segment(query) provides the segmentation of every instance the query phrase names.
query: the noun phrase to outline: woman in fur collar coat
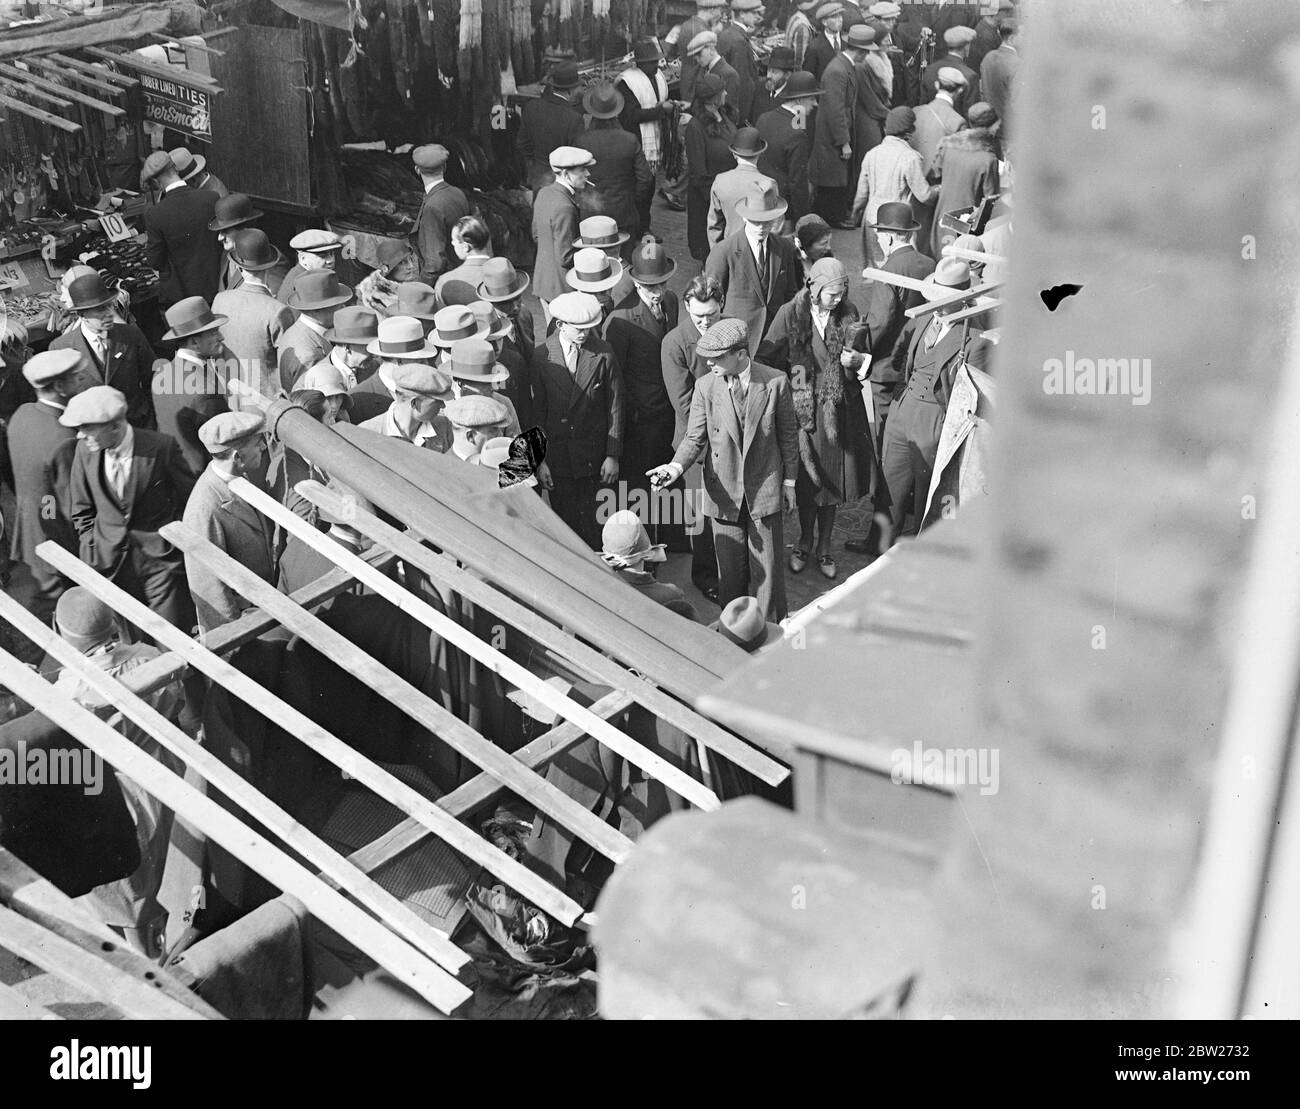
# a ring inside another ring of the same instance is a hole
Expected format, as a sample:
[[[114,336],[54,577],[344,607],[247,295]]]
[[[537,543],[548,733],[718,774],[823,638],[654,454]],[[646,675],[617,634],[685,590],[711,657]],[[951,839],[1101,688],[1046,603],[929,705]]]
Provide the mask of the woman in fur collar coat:
[[[834,258],[824,258],[813,264],[806,288],[780,309],[758,351],[758,362],[784,369],[791,377],[794,404],[799,423],[800,466],[796,487],[801,536],[787,563],[792,573],[802,572],[814,548],[821,573],[830,580],[837,576],[831,546],[837,506],[867,496],[875,457],[858,372],[865,368],[865,355],[853,349],[862,335],[858,309],[846,299],[849,277],[844,265]]]
[[[991,129],[997,121],[997,115],[989,105],[981,103],[972,106],[968,113],[971,126],[944,138],[935,153],[931,174],[941,180],[930,242],[932,255],[937,260],[941,258],[941,249],[956,238],[959,233],[941,227],[941,216],[946,213],[975,206],[986,196],[998,194],[1000,190],[999,168],[1000,142]]]

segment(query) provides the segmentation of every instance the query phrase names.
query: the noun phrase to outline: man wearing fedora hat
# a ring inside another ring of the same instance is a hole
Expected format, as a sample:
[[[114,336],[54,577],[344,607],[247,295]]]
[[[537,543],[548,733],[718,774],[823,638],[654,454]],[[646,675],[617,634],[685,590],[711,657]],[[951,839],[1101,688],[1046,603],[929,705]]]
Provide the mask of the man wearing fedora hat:
[[[528,186],[535,193],[555,180],[550,155],[559,147],[574,146],[584,128],[581,113],[571,98],[581,83],[576,62],[566,60],[558,63],[543,81],[543,93],[523,106],[518,135],[518,149],[524,160]]]
[[[623,96],[611,82],[600,82],[588,88],[583,95],[583,106],[590,120],[587,130],[576,139],[574,145],[590,152],[595,161],[591,167],[589,184],[578,197],[580,215],[604,215],[614,219],[621,228],[627,228],[633,238],[640,234],[643,214],[648,213],[654,193],[654,176],[643,153],[639,139],[624,129],[619,118],[624,106]]]
[[[750,185],[748,194],[737,206],[737,213],[744,222],[743,229],[712,247],[703,271],[718,280],[726,297],[723,315],[746,321],[751,347],[755,350],[779,308],[799,291],[803,284],[802,267],[792,242],[775,234],[788,209],[773,181],[759,176]]]
[[[816,191],[816,211],[834,227],[847,227],[847,207],[851,197],[854,129],[854,115],[857,99],[857,67],[874,41],[874,33],[864,25],[859,24],[847,31],[841,42],[841,47],[826,64],[821,76],[822,94],[815,117],[813,149],[809,167],[809,179]]]
[[[762,0],[730,0],[731,20],[718,31],[718,50],[720,55],[738,74],[736,110],[739,126],[756,120],[755,101],[761,83],[759,63],[751,37],[753,31],[762,23],[764,16]]]
[[[766,144],[755,127],[743,127],[735,133],[729,148],[736,161],[736,167],[718,174],[713,180],[709,201],[708,236],[710,244],[719,242],[740,230],[744,222],[736,212],[737,205],[746,197],[753,182],[770,180],[758,170],[757,161],[766,149]]]
[[[176,344],[176,354],[170,363],[160,363],[155,370],[153,388],[158,430],[176,440],[189,467],[197,475],[205,466],[207,457],[197,433],[201,424],[214,415],[241,406],[242,400],[230,396],[229,381],[239,370],[238,361],[226,345],[222,329],[228,318],[214,314],[204,298],[194,297],[178,302],[165,312],[169,328],[162,341]]]
[[[432,286],[442,273],[451,266],[452,255],[450,247],[451,230],[459,220],[472,214],[472,208],[463,191],[443,179],[450,152],[440,144],[419,146],[412,152],[412,162],[422,181],[424,196],[410,242],[419,262],[419,278]]]
[[[283,334],[277,346],[277,355],[280,387],[289,393],[303,371],[329,355],[331,347],[326,335],[336,309],[350,303],[353,298],[353,289],[339,282],[337,274],[332,270],[319,270],[305,274],[297,281],[287,304],[299,313],[297,320]]]
[[[94,386],[69,400],[59,422],[78,431],[69,477],[69,513],[79,537],[81,560],[187,633],[193,626],[193,608],[185,582],[181,554],[158,534],[163,525],[180,519],[196,478],[172,437],[130,425],[126,419],[126,402],[121,392],[108,386]]]
[[[443,307],[434,287],[420,281],[399,282],[396,288],[396,300],[387,313],[387,317],[401,316],[419,320],[423,326],[426,334],[430,333],[434,328],[437,316]]]
[[[535,364],[535,417],[547,436],[547,457],[537,476],[543,488],[550,490],[551,508],[593,549],[600,545],[596,517],[597,486],[618,480],[624,433],[624,381],[608,343],[598,337],[603,315],[599,301],[587,292],[568,292],[552,301],[556,328],[538,348]]]
[[[54,541],[75,555],[80,547],[69,516],[68,480],[76,437],[76,431],[58,422],[69,400],[91,380],[82,354],[68,347],[36,354],[23,365],[22,376],[35,393],[35,399],[17,407],[7,426],[15,505],[10,542],[11,557],[27,564],[36,586],[30,609],[44,621],[68,582],[36,553],[36,547],[45,540]]]
[[[231,193],[223,182],[208,170],[206,156],[196,155],[183,146],[169,151],[169,156],[181,180],[191,187],[209,190],[217,194],[218,198],[225,198]]]
[[[366,308],[351,306],[336,310],[325,337],[333,346],[326,362],[338,371],[349,394],[356,390],[361,382],[373,377],[377,363],[367,350],[368,345],[378,338],[378,319],[375,313]]]
[[[452,249],[460,264],[439,276],[433,288],[439,305],[468,304],[479,298],[476,289],[482,278],[482,267],[493,255],[493,247],[489,231],[485,223],[478,216],[464,216],[454,225],[451,232]]]
[[[512,323],[512,331],[503,338],[504,351],[516,354],[523,363],[530,363],[535,349],[535,325],[530,311],[523,303],[523,295],[530,283],[529,275],[517,272],[507,258],[492,258],[484,265],[482,279],[476,290],[479,298],[491,304]]]
[[[167,307],[189,296],[203,296],[209,303],[216,293],[224,260],[222,249],[210,227],[219,198],[215,192],[190,187],[183,182],[166,152],[156,151],[145,160],[141,179],[159,190],[158,201],[144,213],[147,237],[146,258],[148,265],[160,274],[159,295],[162,306]]]
[[[50,343],[50,350],[73,349],[84,357],[92,384],[112,385],[127,397],[127,419],[137,427],[156,428],[152,390],[155,353],[142,331],[133,324],[116,320],[114,310],[116,292],[108,288],[99,272],[93,272],[73,281],[68,289],[70,307],[78,323]]]
[[[360,428],[392,438],[401,439],[421,448],[443,453],[450,449],[453,439],[452,427],[443,413],[446,404],[457,397],[450,375],[442,369],[425,363],[402,361],[391,366],[393,400],[385,412],[359,424]]]
[[[610,310],[604,332],[623,377],[625,414],[623,450],[621,468],[627,488],[650,492],[646,471],[671,457],[676,412],[664,382],[661,353],[666,336],[678,326],[679,306],[677,295],[666,287],[678,267],[661,241],[647,235],[632,252],[630,272],[636,294],[633,302]],[[682,521],[676,522],[679,535]]]
[[[500,403],[505,413],[502,434],[512,437],[519,434],[526,425],[521,423],[518,409],[511,395],[518,392],[513,373],[501,359],[507,356],[500,349],[500,335],[505,319],[485,302],[476,302],[472,307],[476,315],[482,312],[494,326],[483,339],[458,340],[448,351],[440,367],[451,375],[456,392],[462,397],[473,395],[490,397]],[[531,410],[531,393],[528,406]]]
[[[893,354],[900,380],[905,383],[901,397],[893,404],[883,438],[882,472],[888,488],[893,535],[916,535],[922,520],[953,377],[962,363],[986,370],[993,345],[979,336],[979,327],[973,327],[971,318],[954,324],[948,317],[966,306],[959,302],[916,317],[906,325]],[[952,258],[942,260],[926,279],[921,294],[926,301],[940,301],[972,286],[969,264]]]
[[[364,348],[369,356],[377,360],[378,366],[373,374],[359,382],[351,392],[353,402],[352,421],[359,424],[385,414],[395,396],[394,373],[405,362],[435,363],[439,356],[439,348],[427,339],[425,325],[415,317],[394,316],[378,321],[375,333]],[[352,327],[358,330],[364,321],[357,321]]]
[[[229,233],[233,244],[229,254],[231,263],[238,267],[241,277],[237,286],[218,293],[212,304],[214,314],[228,317],[221,331],[228,348],[242,362],[242,378],[265,395],[274,394],[279,342],[295,323],[294,312],[277,299],[263,277],[283,259],[261,230],[241,227]]]
[[[781,620],[788,613],[783,568],[782,512],[795,509],[795,482],[799,466],[798,429],[789,380],[785,373],[752,361],[747,325],[740,319],[723,318],[708,329],[697,344],[697,353],[709,363],[711,373],[696,384],[687,432],[670,462],[654,468],[649,475],[656,487],[673,483],[700,457],[704,462],[703,512],[711,518],[719,575],[719,599],[723,607],[741,595],[755,596],[769,620]]]
[[[541,187],[534,197],[532,229],[536,250],[533,284],[534,292],[542,305],[545,322],[550,323],[549,300],[567,290],[563,275],[571,267],[580,218],[578,195],[587,185],[595,159],[589,150],[574,146],[560,146],[550,152],[550,164],[555,175],[554,181]]]
[[[775,181],[781,197],[787,202],[786,225],[794,225],[808,212],[810,205],[808,166],[811,157],[816,108],[821,92],[815,79],[805,71],[792,73],[782,87],[776,106],[759,117],[757,124],[758,135],[766,145],[757,162],[758,171]]]

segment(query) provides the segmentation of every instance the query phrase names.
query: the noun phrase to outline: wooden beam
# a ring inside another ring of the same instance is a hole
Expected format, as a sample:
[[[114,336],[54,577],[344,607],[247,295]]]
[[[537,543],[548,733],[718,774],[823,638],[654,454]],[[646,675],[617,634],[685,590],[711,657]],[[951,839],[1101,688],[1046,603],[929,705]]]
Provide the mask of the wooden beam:
[[[1005,283],[1005,279],[987,282],[967,290],[959,290],[951,296],[929,302],[907,310],[904,313],[907,318],[913,319],[931,312],[955,305],[962,304],[1002,287]]]
[[[946,316],[945,320],[952,323],[959,322],[966,319],[988,313],[1001,307],[1003,303],[1000,298],[988,298]]]
[[[59,108],[68,109],[73,108],[73,102],[43,91],[31,86],[5,78],[0,78],[0,87],[14,93],[32,97]]]
[[[231,491],[322,556],[353,575],[367,587],[521,691],[583,729],[597,741],[698,808],[712,812],[721,806],[717,796],[681,769],[577,703],[449,617],[434,608],[400,584],[366,565],[355,555],[241,477],[229,484]]]
[[[125,66],[135,71],[209,92],[218,92],[223,91],[212,78],[178,67],[165,66],[147,62],[125,53],[108,51],[100,47],[84,47],[84,52],[102,60]]]
[[[38,545],[38,554],[67,577],[86,588],[159,644],[177,652],[195,669],[222,685],[227,691],[290,732],[302,742],[406,814],[421,821],[430,831],[565,924],[572,924],[582,913],[582,907],[432,804],[426,798],[364,756],[161,617],[52,541]]]
[[[214,801],[206,797],[73,700],[21,665],[10,653],[0,650],[0,666],[8,671],[5,683],[36,711],[140,785],[178,815],[280,889],[300,899],[310,912],[373,958],[398,979],[445,1013],[463,995],[464,987],[426,957],[334,891],[255,830],[247,826]],[[153,1013],[133,1004],[131,991],[140,990],[140,984],[113,969],[89,975],[89,984],[75,983],[98,992],[111,980],[110,996],[104,999],[134,1016],[158,1016],[159,1000],[189,1020],[196,1015],[155,990]],[[14,935],[24,936],[22,926],[37,927],[6,909],[0,911],[0,938],[13,950]],[[33,943],[26,942],[19,955],[46,966],[28,953]],[[80,955],[86,954],[57,936],[59,947],[70,947]],[[95,959],[99,969],[109,965]]]
[[[25,102],[0,93],[0,105],[23,114],[64,131],[71,133],[79,132],[81,128],[80,124],[74,123],[61,117],[44,111]]]
[[[25,59],[25,64],[37,67],[59,81],[73,81],[109,94],[115,96],[125,96],[127,90],[108,82],[59,65],[44,57],[32,57]]]
[[[416,821],[407,819],[349,856],[349,861],[360,870],[370,873],[414,846],[430,833]],[[531,770],[539,770],[584,739],[586,734],[580,728],[566,722],[547,732],[515,752],[512,757]],[[488,773],[483,772],[435,802],[438,806],[457,818],[466,816],[499,796],[506,788]],[[633,703],[627,694],[611,692],[593,704],[590,711],[604,718],[616,716]]]
[[[270,585],[181,522],[165,525],[158,534],[185,553],[187,563],[191,560],[203,566],[234,591],[273,616],[285,627],[378,693],[463,756],[490,773],[615,863],[623,861],[632,851],[632,841],[558,789],[524,768],[497,746],[390,669],[383,665],[314,615],[299,608]]]
[[[239,774],[189,738],[183,731],[32,615],[10,596],[0,593],[0,614],[65,668],[77,674],[82,682],[119,709],[122,715],[152,736],[158,743],[241,807],[249,816],[276,834],[285,844],[377,916],[383,923],[454,975],[469,961],[467,956],[394,897],[347,863],[337,852],[264,795]]]
[[[0,1020],[60,1020],[64,1019],[31,1000],[11,986],[0,983]]]
[[[967,249],[950,244],[944,247],[941,252],[944,257],[951,257],[970,262],[999,265],[1009,261],[1005,256]]]
[[[66,55],[58,53],[52,53],[43,56],[60,64],[118,85],[125,89],[137,87],[140,83],[138,79],[129,75],[116,72],[99,65]]]
[[[332,512],[348,511],[352,526],[444,586],[459,593],[584,670],[596,680],[631,694],[637,702],[768,784],[776,787],[789,776],[789,769],[565,631],[480,578],[459,568],[453,560],[432,550],[354,504],[345,505],[342,499],[315,481],[301,482],[296,490],[313,503]]]
[[[226,52],[209,46],[205,43],[197,43],[184,39],[166,35],[157,32],[153,32],[146,36],[157,42],[169,45],[174,45],[180,48],[191,48],[212,56],[224,57]]]
[[[922,280],[871,267],[867,267],[862,270],[862,278],[874,280],[905,289],[918,292],[933,289],[933,283],[928,283]]]
[[[0,906],[0,946],[133,1019],[202,1020],[202,1016],[168,996],[153,985],[141,981],[79,946],[4,906]],[[63,699],[49,685],[6,652],[0,651],[0,657],[25,673],[19,681],[24,685],[34,682],[47,688],[55,699]],[[129,747],[130,743],[87,713],[87,718]]]
[[[0,74],[11,78],[25,84],[51,92],[95,109],[112,118],[120,118],[126,114],[124,109],[95,98],[87,94],[35,75],[4,63],[0,63]]]

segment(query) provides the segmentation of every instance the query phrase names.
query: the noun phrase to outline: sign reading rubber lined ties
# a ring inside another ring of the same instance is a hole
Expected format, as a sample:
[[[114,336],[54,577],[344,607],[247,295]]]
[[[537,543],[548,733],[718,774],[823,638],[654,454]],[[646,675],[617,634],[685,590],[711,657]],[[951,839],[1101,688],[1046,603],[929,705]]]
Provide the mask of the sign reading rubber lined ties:
[[[200,89],[142,72],[139,77],[145,96],[145,118],[196,138],[212,141],[209,93]]]

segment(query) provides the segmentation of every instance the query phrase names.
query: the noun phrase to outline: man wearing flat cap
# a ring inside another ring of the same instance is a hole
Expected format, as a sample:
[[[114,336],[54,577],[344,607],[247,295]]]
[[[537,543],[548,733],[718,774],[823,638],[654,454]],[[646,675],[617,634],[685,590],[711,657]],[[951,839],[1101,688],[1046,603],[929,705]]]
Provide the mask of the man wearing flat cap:
[[[35,615],[45,621],[68,582],[36,553],[36,546],[50,539],[76,555],[80,546],[69,515],[69,478],[77,432],[58,421],[69,400],[90,381],[82,355],[74,349],[63,348],[34,355],[23,367],[23,377],[34,390],[37,398],[18,407],[8,423],[9,454],[12,461],[15,508],[11,537],[11,557],[28,565],[36,587],[31,607]]]
[[[699,72],[699,59],[688,54],[688,47],[700,33],[713,31],[720,23],[726,8],[726,0],[696,0],[697,12],[670,30],[664,41],[664,50],[667,58],[682,57],[679,79],[679,89],[682,99],[689,104],[694,98],[694,82]]]
[[[945,52],[937,56],[923,72],[922,84],[927,96],[933,94],[939,71],[945,68],[956,69],[965,79],[964,90],[956,103],[957,110],[964,112],[970,104],[979,101],[979,73],[968,64],[968,58],[976,33],[974,29],[963,25],[956,25],[944,31]]]
[[[455,261],[450,245],[452,227],[461,219],[474,213],[463,191],[445,182],[444,175],[449,155],[445,147],[435,144],[417,147],[412,154],[413,164],[423,183],[424,197],[410,243],[418,261],[418,279],[433,286],[441,273],[453,266]]]
[[[946,137],[962,129],[967,123],[956,105],[965,99],[965,75],[952,67],[943,67],[937,72],[933,99],[915,109],[916,127],[910,143],[921,156],[923,166],[928,174],[940,144]]]
[[[450,449],[453,439],[452,427],[443,413],[445,406],[456,396],[451,378],[445,370],[424,363],[403,361],[389,367],[393,399],[386,412],[360,423],[361,428],[392,438],[401,439],[418,447],[443,453]]]
[[[276,583],[276,548],[274,526],[262,513],[229,490],[229,481],[241,476],[260,486],[257,475],[265,470],[265,423],[259,412],[229,412],[210,419],[199,431],[210,460],[195,485],[182,519],[186,526],[268,583]],[[205,633],[235,620],[250,604],[196,559],[185,558],[185,571],[197,613],[199,626]]]
[[[741,595],[755,596],[770,621],[779,621],[787,615],[783,562],[782,512],[795,510],[795,484],[798,468],[797,422],[789,381],[784,373],[752,361],[749,353],[750,337],[744,321],[724,318],[711,326],[700,338],[695,353],[709,364],[710,374],[696,382],[686,434],[669,463],[654,468],[649,475],[656,486],[671,485],[701,456],[704,462],[703,511],[711,519],[719,574],[719,603],[724,607]]]
[[[71,398],[59,421],[78,433],[69,478],[70,516],[78,534],[80,559],[186,633],[193,627],[193,608],[185,582],[181,554],[158,534],[163,526],[180,518],[196,479],[174,439],[127,423],[125,396],[110,386],[94,386]]]
[[[167,152],[155,151],[146,160],[141,175],[142,181],[158,191],[157,201],[144,213],[147,237],[146,258],[148,265],[160,273],[159,298],[164,308],[190,296],[203,296],[209,303],[216,294],[225,260],[221,246],[210,226],[219,197],[210,190],[191,188],[182,180]]]
[[[288,304],[296,288],[297,282],[306,274],[323,270],[339,271],[343,242],[339,235],[326,229],[312,228],[300,232],[290,240],[289,247],[295,254],[295,263],[285,274],[280,282],[276,295],[281,302]]]
[[[550,152],[550,164],[556,179],[540,189],[534,199],[532,229],[536,250],[533,284],[535,294],[541,303],[546,324],[551,320],[549,301],[566,291],[565,272],[572,267],[581,216],[578,197],[588,184],[591,168],[595,160],[591,152],[581,147],[561,146]]]
[[[444,409],[444,416],[452,427],[453,439],[449,454],[463,461],[478,465],[481,449],[489,440],[500,437],[508,420],[508,413],[504,405],[497,398],[478,394],[467,394],[448,402]]]
[[[694,58],[698,65],[696,81],[705,74],[710,74],[721,81],[726,93],[723,110],[738,127],[746,122],[742,116],[739,104],[740,90],[740,81],[738,73],[718,52],[718,35],[711,31],[705,31],[695,36],[686,48],[688,57]],[[698,89],[693,89],[700,100]]]
[[[810,43],[804,58],[804,68],[820,81],[823,73],[830,61],[841,53],[843,45],[844,4],[839,0],[826,0],[813,10],[819,30]]]
[[[966,58],[967,64],[977,73],[981,72],[982,62],[989,52],[997,49],[1002,42],[998,27],[1000,16],[1010,16],[1015,8],[1012,0],[981,0],[980,7],[981,15],[975,26],[975,35]]]
[[[547,458],[536,475],[543,489],[549,489],[551,507],[592,549],[599,549],[600,537],[596,516],[598,485],[615,483],[619,476],[624,430],[623,378],[609,344],[599,337],[603,310],[595,296],[586,292],[567,292],[552,300],[552,312],[558,326],[537,349],[535,367],[534,414],[547,436]]]

